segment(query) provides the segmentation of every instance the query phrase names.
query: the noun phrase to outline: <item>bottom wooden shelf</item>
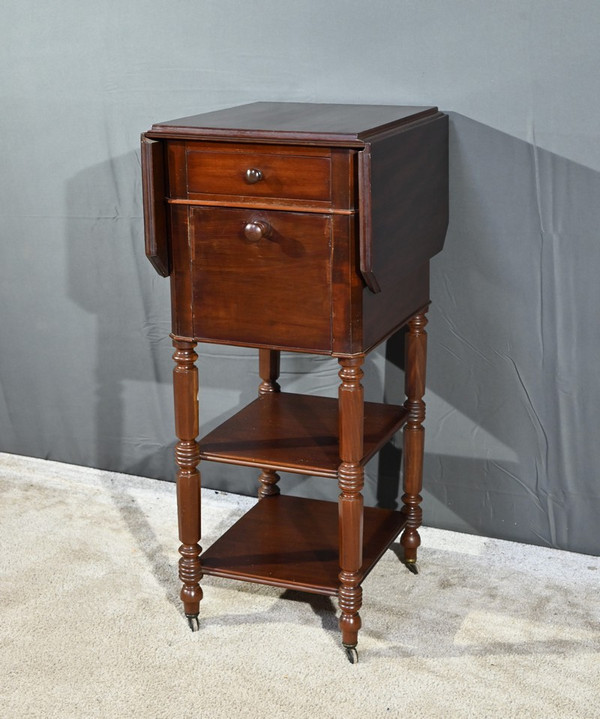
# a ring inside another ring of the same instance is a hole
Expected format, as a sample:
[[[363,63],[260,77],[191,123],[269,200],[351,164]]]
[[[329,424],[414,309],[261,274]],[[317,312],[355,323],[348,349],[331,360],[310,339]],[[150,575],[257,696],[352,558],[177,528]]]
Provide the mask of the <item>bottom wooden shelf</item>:
[[[338,539],[338,508],[336,502],[332,502],[279,495],[261,500],[201,555],[202,568],[206,574],[329,595],[337,594],[339,584]],[[403,528],[406,522],[404,515],[397,511],[365,507],[364,512],[364,527],[362,581]]]

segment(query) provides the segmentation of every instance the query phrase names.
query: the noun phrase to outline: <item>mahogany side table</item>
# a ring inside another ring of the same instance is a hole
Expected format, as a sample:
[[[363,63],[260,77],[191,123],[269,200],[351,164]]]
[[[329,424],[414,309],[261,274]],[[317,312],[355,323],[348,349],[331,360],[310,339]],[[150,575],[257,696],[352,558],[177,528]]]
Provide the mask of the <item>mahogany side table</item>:
[[[419,536],[425,416],[426,312],[429,305],[429,259],[442,249],[448,221],[448,122],[438,108],[288,103],[257,103],[157,124],[141,136],[146,254],[158,273],[171,278],[176,446],[181,596],[191,629],[197,630],[202,573],[338,597],[342,642],[350,661],[356,662],[363,580],[399,533],[407,564],[416,563]],[[199,441],[197,347],[198,341],[258,348],[260,383],[257,399]],[[258,503],[203,554],[200,545],[200,459],[260,469]],[[368,352],[406,325],[405,403],[401,407],[363,401],[362,363]],[[339,399],[281,392],[278,382],[281,350],[329,355],[339,359]],[[401,512],[363,506],[364,464],[403,426],[403,495]],[[338,503],[280,495],[279,470],[337,479],[340,491]]]

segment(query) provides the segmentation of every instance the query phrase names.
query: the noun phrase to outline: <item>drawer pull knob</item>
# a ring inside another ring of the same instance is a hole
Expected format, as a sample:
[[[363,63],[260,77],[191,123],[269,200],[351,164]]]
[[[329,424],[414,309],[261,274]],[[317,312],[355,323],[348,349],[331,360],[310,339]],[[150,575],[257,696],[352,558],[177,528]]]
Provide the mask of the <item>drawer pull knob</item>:
[[[268,224],[260,221],[254,221],[246,224],[244,228],[244,233],[247,240],[253,242],[258,242],[263,238],[269,236],[270,228]]]
[[[250,168],[246,170],[245,179],[248,184],[255,184],[263,179],[263,174],[260,169]]]

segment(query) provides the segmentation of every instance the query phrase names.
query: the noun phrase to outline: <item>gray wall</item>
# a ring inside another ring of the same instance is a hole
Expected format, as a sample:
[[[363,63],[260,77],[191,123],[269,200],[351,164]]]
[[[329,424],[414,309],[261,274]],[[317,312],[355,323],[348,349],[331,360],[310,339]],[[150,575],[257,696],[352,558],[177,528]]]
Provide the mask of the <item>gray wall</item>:
[[[436,104],[451,114],[451,223],[445,251],[433,263],[428,405],[425,513],[427,524],[598,554],[600,377],[595,352],[599,349],[600,263],[600,83],[599,4],[591,0],[411,1],[243,1],[100,2],[4,0],[0,14],[1,163],[0,184],[0,450],[163,478],[173,477],[168,282],[158,277],[143,257],[138,138],[154,122],[258,100],[415,104]],[[255,351],[201,347],[201,413],[207,429],[254,396],[257,382]],[[336,363],[324,358],[285,355],[283,388],[335,395],[337,386]],[[401,337],[370,356],[365,381],[368,399],[402,399]],[[369,503],[397,503],[399,451],[391,444],[369,468],[365,493]],[[205,463],[205,485],[254,494],[255,472]],[[283,491],[335,498],[335,482],[287,476]]]

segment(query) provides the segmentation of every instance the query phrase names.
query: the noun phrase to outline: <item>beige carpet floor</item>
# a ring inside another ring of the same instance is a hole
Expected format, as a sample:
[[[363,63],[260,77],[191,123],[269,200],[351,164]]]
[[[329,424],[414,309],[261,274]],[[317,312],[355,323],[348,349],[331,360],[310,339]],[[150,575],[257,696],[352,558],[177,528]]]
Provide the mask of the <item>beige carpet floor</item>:
[[[600,560],[596,558],[425,528],[418,577],[409,573],[390,549],[364,584],[363,630],[360,635],[360,663],[349,665],[340,647],[334,604],[328,598],[205,577],[200,632],[191,633],[180,611],[176,575],[177,546],[175,497],[173,484],[27,458],[0,454],[0,718],[212,718],[249,717],[335,718],[412,717],[416,719],[600,717]],[[207,490],[203,492],[204,546],[208,545],[250,505],[254,500]]]

